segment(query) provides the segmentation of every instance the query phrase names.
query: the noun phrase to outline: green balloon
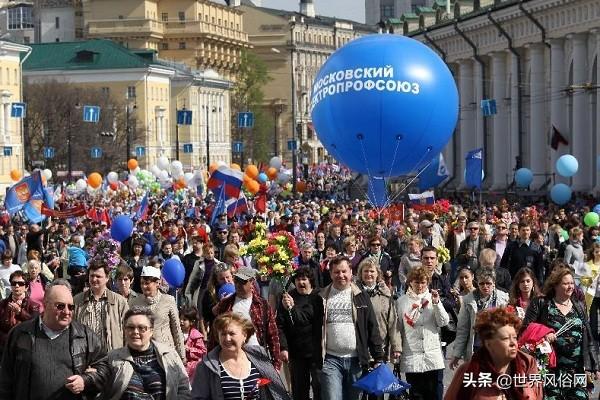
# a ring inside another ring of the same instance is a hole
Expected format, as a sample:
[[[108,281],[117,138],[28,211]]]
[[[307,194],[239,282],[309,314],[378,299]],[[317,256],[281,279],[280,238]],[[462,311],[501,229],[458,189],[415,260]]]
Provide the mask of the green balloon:
[[[595,212],[589,212],[585,215],[584,220],[584,222],[587,227],[597,226],[599,221],[600,221],[600,216]]]
[[[560,233],[562,237],[566,240],[570,239],[569,238],[569,235],[567,231],[563,229],[562,229]]]

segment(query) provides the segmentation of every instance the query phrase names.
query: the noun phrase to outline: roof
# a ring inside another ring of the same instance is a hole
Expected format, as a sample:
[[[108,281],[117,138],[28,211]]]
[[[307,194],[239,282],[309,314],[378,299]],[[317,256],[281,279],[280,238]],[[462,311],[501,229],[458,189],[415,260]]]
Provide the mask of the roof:
[[[417,8],[416,6],[417,13],[434,13],[435,11],[433,8],[424,6],[418,6]]]
[[[350,20],[337,18],[318,15],[314,17],[309,17],[298,12],[292,11],[275,9],[264,7],[258,7],[244,0],[241,4],[247,5],[273,15],[288,19],[292,16],[296,16],[297,22],[300,17],[304,18],[305,23],[311,23],[317,25],[329,26],[333,27],[336,22],[348,23],[352,24],[355,30],[359,30],[377,33],[378,29],[374,26]]]
[[[70,42],[56,42],[36,44],[31,44],[32,51],[30,56],[25,61],[23,65],[23,71],[64,70],[90,70],[113,69],[146,68],[152,65],[160,65],[146,54],[138,55],[142,53],[132,51],[112,41],[104,39],[95,39],[86,41]]]

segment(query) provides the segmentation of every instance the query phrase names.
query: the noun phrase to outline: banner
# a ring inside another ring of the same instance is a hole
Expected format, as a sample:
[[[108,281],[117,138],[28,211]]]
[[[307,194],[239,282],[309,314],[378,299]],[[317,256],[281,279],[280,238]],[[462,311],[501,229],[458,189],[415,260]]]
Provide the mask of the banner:
[[[56,210],[48,208],[45,204],[42,204],[41,209],[41,214],[52,217],[59,218],[66,218],[77,217],[86,215],[86,210],[83,204],[68,209],[62,210]]]

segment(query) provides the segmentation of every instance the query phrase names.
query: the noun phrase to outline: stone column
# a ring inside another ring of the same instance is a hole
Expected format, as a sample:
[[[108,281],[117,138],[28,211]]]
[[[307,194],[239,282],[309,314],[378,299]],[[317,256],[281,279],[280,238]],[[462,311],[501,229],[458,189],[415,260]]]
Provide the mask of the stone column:
[[[487,153],[489,158],[488,165],[489,167],[488,172],[492,190],[501,189],[507,187],[507,175],[509,170],[510,142],[510,133],[508,129],[508,111],[504,105],[504,98],[506,98],[506,83],[507,79],[506,72],[506,52],[494,52],[492,55],[492,87],[491,98],[496,99],[497,110],[497,114],[493,116],[493,123],[490,143],[487,145],[494,150]]]
[[[545,68],[544,63],[545,59],[544,54],[545,48],[543,44],[529,44],[528,49],[530,72],[530,101],[529,103],[530,111],[528,145],[529,153],[527,159],[530,159],[529,167],[534,174],[544,174],[546,171],[546,156],[548,149],[548,133],[546,129],[544,121],[545,117],[544,107],[545,103]],[[532,184],[532,188],[538,188],[545,182],[545,177],[543,176],[535,176]]]
[[[592,163],[594,194],[596,195],[600,189],[600,175],[598,158],[600,154],[600,91],[596,90],[591,92],[591,96],[595,96],[595,109],[590,111],[595,114],[595,125],[596,132],[591,132],[593,143],[593,150]],[[596,50],[593,52],[596,56],[596,71],[590,71],[592,76],[593,76],[595,72],[596,80],[591,83],[597,85],[600,83],[600,30],[594,29],[589,32],[593,39],[590,44]]]
[[[573,92],[572,138],[572,153],[579,163],[579,168],[578,172],[572,179],[572,186],[573,190],[584,190],[588,191],[592,189],[591,169],[593,165],[591,162],[592,156],[596,156],[592,152],[592,139],[589,130],[589,105],[587,101],[588,96],[586,91],[580,88],[576,88]],[[573,48],[573,85],[576,87],[583,85],[588,82],[587,49],[587,34],[574,34],[568,36]]]
[[[476,147],[475,114],[473,103],[474,94],[473,87],[474,71],[472,59],[460,60],[459,71],[459,85],[460,107],[459,124],[460,128],[459,137],[459,154],[455,155],[459,158],[459,170],[454,172],[461,187],[464,186],[464,170],[466,165],[465,160],[466,153]]]
[[[551,104],[550,109],[551,123],[549,135],[551,140],[553,132],[552,127],[554,127],[571,143],[572,140],[571,135],[567,128],[567,113],[566,94],[564,90],[566,86],[565,57],[564,46],[564,38],[550,39],[551,48],[550,51],[550,94]],[[561,155],[569,153],[570,146],[560,145],[557,151],[550,149],[551,156],[549,170],[554,174],[556,161]],[[556,182],[568,183],[567,180],[556,175]]]
[[[508,170],[511,174],[515,164],[516,157],[519,155],[519,143],[522,133],[519,122],[521,117],[519,107],[519,85],[520,81],[519,76],[519,69],[518,64],[519,60],[511,52],[510,57],[510,73],[511,79],[510,96],[511,100],[510,105],[510,151],[508,165]]]

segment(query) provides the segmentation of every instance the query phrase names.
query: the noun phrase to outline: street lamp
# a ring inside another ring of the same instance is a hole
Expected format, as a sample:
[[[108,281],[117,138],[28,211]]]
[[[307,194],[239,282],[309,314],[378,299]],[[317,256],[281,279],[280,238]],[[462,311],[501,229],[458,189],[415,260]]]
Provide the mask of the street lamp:
[[[72,179],[72,117],[72,110],[69,106],[68,115],[68,121],[67,138],[67,142],[68,162],[67,160],[68,168],[68,181],[70,182]],[[74,108],[77,110],[81,110],[81,105],[78,103],[76,103]]]
[[[136,103],[136,96],[132,95],[127,97],[126,112],[126,153],[125,164],[131,158],[132,154],[131,148],[132,140],[132,128],[130,124],[130,119],[132,111],[133,111],[137,108]]]
[[[274,116],[274,135],[273,152],[273,156],[277,156],[279,153],[278,128],[279,116],[283,113],[285,106],[283,103],[279,102],[279,98],[278,101],[273,104]]]
[[[210,171],[210,132],[209,109],[211,108],[208,104],[205,106],[206,116],[206,159],[207,171]],[[216,112],[216,107],[212,106],[212,113]]]

